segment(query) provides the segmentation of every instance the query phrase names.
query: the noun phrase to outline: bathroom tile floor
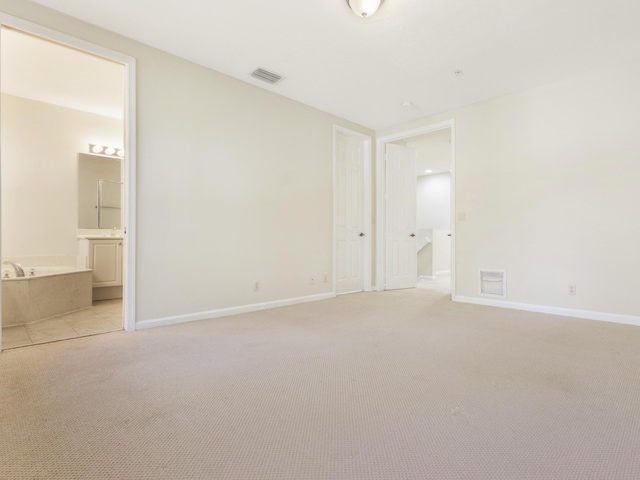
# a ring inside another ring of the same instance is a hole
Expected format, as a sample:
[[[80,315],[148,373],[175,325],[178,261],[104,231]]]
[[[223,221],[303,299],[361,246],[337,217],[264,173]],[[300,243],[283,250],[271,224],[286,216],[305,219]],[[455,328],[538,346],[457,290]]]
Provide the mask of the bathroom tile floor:
[[[2,348],[7,349],[91,335],[116,331],[122,329],[122,299],[95,301],[91,307],[71,313],[24,325],[6,327],[2,329]]]

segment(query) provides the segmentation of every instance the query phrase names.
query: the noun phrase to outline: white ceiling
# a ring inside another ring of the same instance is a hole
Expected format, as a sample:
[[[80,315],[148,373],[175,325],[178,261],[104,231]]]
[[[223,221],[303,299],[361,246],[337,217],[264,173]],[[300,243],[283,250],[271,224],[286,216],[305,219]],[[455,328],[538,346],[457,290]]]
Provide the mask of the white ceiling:
[[[3,93],[116,118],[123,118],[124,100],[124,69],[122,65],[51,42],[3,27],[1,33],[1,54],[2,64],[0,82]]]
[[[359,18],[350,11],[345,0],[241,0],[34,0],[39,3],[296,100],[374,129],[379,129],[442,111],[549,82],[586,71],[640,58],[640,0],[386,0],[375,15],[367,19]],[[287,77],[281,83],[272,86],[250,77],[249,73],[259,66]],[[414,103],[414,108],[401,108],[401,102]],[[461,70],[463,74],[455,77],[455,70]]]

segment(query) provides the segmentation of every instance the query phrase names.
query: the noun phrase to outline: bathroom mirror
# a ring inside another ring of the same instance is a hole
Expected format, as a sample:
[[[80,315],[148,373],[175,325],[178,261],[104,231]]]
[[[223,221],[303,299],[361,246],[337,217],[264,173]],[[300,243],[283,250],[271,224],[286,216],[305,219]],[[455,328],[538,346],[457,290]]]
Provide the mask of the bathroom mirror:
[[[78,157],[78,228],[87,229],[103,229],[122,228],[122,200],[121,159],[106,156],[80,153]]]

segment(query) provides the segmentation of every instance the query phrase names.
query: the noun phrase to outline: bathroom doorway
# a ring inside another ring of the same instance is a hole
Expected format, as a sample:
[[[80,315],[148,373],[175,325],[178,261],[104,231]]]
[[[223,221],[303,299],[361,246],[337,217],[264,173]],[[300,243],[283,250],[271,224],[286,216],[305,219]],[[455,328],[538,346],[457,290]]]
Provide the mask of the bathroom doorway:
[[[132,210],[134,191],[132,181],[135,157],[131,111],[133,99],[134,60],[119,54],[2,14],[1,36],[0,125],[3,142],[0,154],[2,205],[1,227],[2,279],[2,348],[10,348],[134,328],[132,238],[135,225]],[[88,207],[97,222],[91,223],[83,213]],[[90,206],[81,206],[81,199],[92,196]]]

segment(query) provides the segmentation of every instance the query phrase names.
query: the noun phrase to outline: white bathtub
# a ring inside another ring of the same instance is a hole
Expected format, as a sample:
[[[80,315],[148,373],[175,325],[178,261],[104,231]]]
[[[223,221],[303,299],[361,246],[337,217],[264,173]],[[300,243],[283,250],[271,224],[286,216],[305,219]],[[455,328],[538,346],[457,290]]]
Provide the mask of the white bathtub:
[[[2,327],[25,324],[86,308],[92,306],[92,270],[63,266],[49,266],[23,267],[26,277],[16,277],[13,267],[9,265],[3,265],[2,292]],[[5,278],[5,271],[9,271],[9,278]]]

